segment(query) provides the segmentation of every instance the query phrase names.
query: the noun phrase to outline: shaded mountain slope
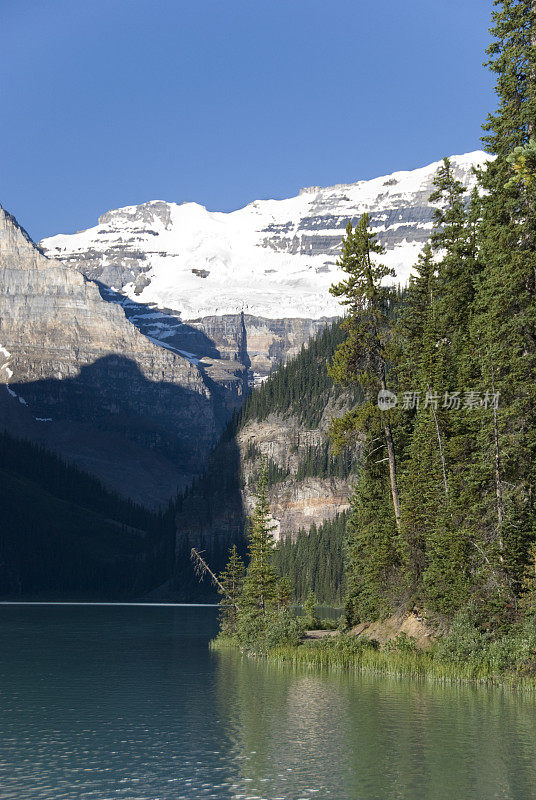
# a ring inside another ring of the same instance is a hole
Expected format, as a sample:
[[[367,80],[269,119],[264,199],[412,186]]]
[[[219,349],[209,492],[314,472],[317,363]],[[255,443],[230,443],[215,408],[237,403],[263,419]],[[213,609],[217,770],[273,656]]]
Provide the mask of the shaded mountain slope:
[[[255,502],[255,485],[264,455],[268,468],[268,495],[276,538],[296,539],[300,530],[308,534],[312,526],[319,527],[323,524],[321,548],[332,532],[339,542],[342,515],[349,509],[349,497],[358,465],[357,453],[351,451],[336,455],[330,450],[326,432],[332,417],[341,413],[357,401],[358,397],[334,385],[326,367],[343,335],[339,323],[324,329],[293,359],[273,372],[271,376],[250,394],[243,409],[235,418],[210,457],[207,470],[178,501],[176,559],[182,573],[191,545],[206,550],[216,570],[222,567],[230,544],[236,542],[243,548],[246,520]],[[338,578],[329,599],[340,597],[342,562],[339,554],[332,567]],[[285,553],[285,563],[293,563],[291,554]]]
[[[43,444],[97,475],[116,491],[153,507],[163,505],[198,474],[233,408],[241,402],[244,383],[241,365],[225,373],[225,386],[217,385],[194,360],[155,343],[135,329],[118,305],[104,301],[97,286],[72,268],[44,256],[12,216],[0,208],[0,385],[0,427]]]
[[[96,479],[42,448],[4,433],[0,437],[0,597],[10,597],[59,599],[108,598],[131,598],[159,584],[169,576],[173,536],[172,513],[155,514],[110,492]]]

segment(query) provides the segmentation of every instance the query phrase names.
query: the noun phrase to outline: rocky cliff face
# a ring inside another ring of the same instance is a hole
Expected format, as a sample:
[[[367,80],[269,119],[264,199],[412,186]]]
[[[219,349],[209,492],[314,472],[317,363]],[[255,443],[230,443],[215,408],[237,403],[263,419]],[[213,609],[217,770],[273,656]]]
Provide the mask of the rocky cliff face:
[[[169,308],[161,309],[132,300],[98,283],[103,299],[121,305],[127,318],[146,336],[153,341],[182,354],[193,363],[200,364],[207,375],[220,385],[229,388],[229,382],[235,380],[237,370],[241,371],[244,388],[266,377],[274,367],[296,355],[304,344],[334,318],[306,319],[276,319],[256,317],[242,312],[235,314],[215,315],[183,322],[178,313]]]
[[[185,499],[181,510],[177,517],[177,557],[182,560],[192,546],[208,550],[216,564],[220,558],[222,569],[229,546],[243,536],[247,517],[251,515],[256,501],[255,488],[263,456],[271,466],[279,468],[280,474],[269,486],[267,491],[275,538],[295,536],[300,529],[309,530],[313,524],[319,525],[351,507],[349,501],[355,476],[351,474],[345,477],[300,476],[300,465],[311,449],[325,447],[327,441],[326,432],[332,418],[341,414],[350,406],[346,396],[340,394],[338,399],[327,402],[318,427],[311,429],[304,426],[295,415],[271,414],[264,420],[250,420],[238,430],[234,436],[224,438],[212,456],[208,471]]]
[[[326,414],[319,428],[311,430],[303,427],[295,417],[283,417],[275,414],[263,421],[250,421],[239,433],[237,439],[240,453],[244,483],[242,494],[243,507],[247,515],[252,513],[255,503],[255,481],[260,469],[262,455],[269,462],[276,465],[284,472],[288,472],[288,476],[272,484],[267,491],[274,526],[273,533],[275,538],[295,535],[299,529],[308,529],[314,524],[319,525],[326,520],[335,518],[336,514],[348,509],[351,490],[351,478],[324,477],[314,476],[298,477],[299,464],[312,447],[320,447],[326,443],[325,429],[329,423],[330,415]]]
[[[132,325],[119,305],[103,301],[97,285],[66,264],[46,257],[11,215],[0,208],[0,382],[0,426],[48,446],[96,475],[114,489],[149,505],[162,504],[199,472],[232,407],[239,405],[244,386],[244,369],[237,361],[224,370],[219,362],[214,366],[153,343]]]
[[[326,328],[311,340],[306,348],[290,363],[277,369],[267,380],[254,390],[236,423],[229,427],[211,456],[205,473],[181,501],[176,519],[177,535],[177,563],[183,562],[192,546],[206,550],[213,564],[223,568],[230,543],[240,541],[256,501],[255,493],[263,458],[267,468],[267,494],[276,538],[295,536],[300,529],[309,530],[313,524],[318,526],[347,510],[358,467],[359,447],[355,446],[338,455],[329,450],[327,432],[333,418],[341,416],[359,401],[359,393],[352,388],[344,389],[333,384],[327,366],[339,344],[344,340],[344,332],[339,324]]]
[[[341,315],[338,301],[329,294],[330,285],[341,278],[336,262],[347,221],[356,222],[364,212],[370,213],[372,225],[386,250],[383,260],[396,271],[398,281],[405,284],[420,249],[429,236],[434,212],[428,200],[439,161],[423,168],[327,188],[309,187],[291,199],[256,201],[233,213],[214,213],[195,203],[178,204],[157,201],[110,211],[100,217],[98,226],[75,234],[51,236],[41,243],[46,252],[105,287],[108,299],[120,300],[134,323],[157,340],[177,347],[198,358],[202,355],[221,361],[237,360],[261,379],[280,361],[292,355],[326,319]],[[489,156],[478,152],[452,158],[454,175],[470,189],[475,182],[471,167],[484,165]]]

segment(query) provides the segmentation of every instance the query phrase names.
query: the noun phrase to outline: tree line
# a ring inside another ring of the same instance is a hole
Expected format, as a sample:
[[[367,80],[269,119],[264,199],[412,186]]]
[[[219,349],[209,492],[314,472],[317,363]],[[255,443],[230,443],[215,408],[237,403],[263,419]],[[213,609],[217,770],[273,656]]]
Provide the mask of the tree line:
[[[313,524],[310,529],[300,529],[295,538],[288,535],[282,537],[275,547],[273,555],[274,565],[278,574],[289,578],[293,599],[297,602],[303,602],[311,591],[319,604],[337,606],[342,604],[345,594],[344,555],[347,513],[343,512],[338,514],[331,520],[327,520],[319,525]]]
[[[338,347],[330,372],[338,384],[361,387],[364,401],[332,424],[333,442],[344,448],[359,435],[364,443],[358,481],[348,522],[347,611],[350,621],[380,617],[403,605],[419,607],[443,619],[469,607],[476,618],[506,625],[520,618],[523,607],[534,607],[536,520],[536,148],[536,10],[533,1],[496,2],[488,66],[497,77],[498,110],[487,117],[483,142],[494,157],[478,175],[478,185],[468,199],[447,158],[438,170],[430,200],[435,206],[433,231],[416,264],[409,288],[393,321],[386,309],[396,298],[386,282],[391,272],[381,264],[381,250],[365,216],[355,228],[348,226],[339,263],[348,276],[331,290],[346,307],[345,339]]]
[[[394,273],[381,263],[382,250],[365,214],[355,227],[348,223],[338,264],[347,277],[330,289],[347,311],[342,324],[328,329],[293,361],[278,370],[246,403],[243,419],[296,409],[310,427],[320,422],[329,392],[347,391],[356,399],[350,411],[331,423],[331,442],[339,451],[360,450],[359,465],[344,536],[344,578],[347,624],[377,619],[401,609],[417,609],[446,627],[461,614],[468,615],[475,630],[510,631],[535,621],[536,609],[536,5],[534,0],[496,0],[488,65],[497,80],[498,109],[485,121],[483,142],[493,158],[477,174],[477,186],[468,198],[447,158],[437,172],[430,201],[435,207],[432,235],[418,258],[408,289],[402,293],[389,284]],[[321,567],[314,552],[323,540],[317,529],[311,538],[283,543],[276,552],[268,545],[262,556],[254,549],[250,531],[249,564],[235,608],[256,610],[256,624],[284,608],[277,596],[274,560],[294,581],[289,590],[299,597],[317,581]],[[243,595],[261,564],[272,569],[270,601],[259,616],[259,594]],[[264,528],[258,517],[251,531]],[[330,347],[336,353],[327,367]],[[266,504],[261,484],[259,503]]]

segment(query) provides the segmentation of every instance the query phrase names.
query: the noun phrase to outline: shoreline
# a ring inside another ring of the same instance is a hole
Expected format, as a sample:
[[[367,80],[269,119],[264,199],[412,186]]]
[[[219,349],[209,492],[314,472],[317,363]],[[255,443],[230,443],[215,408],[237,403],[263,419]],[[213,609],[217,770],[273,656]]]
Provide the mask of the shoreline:
[[[209,641],[209,650],[216,651],[234,650],[248,656],[287,666],[313,668],[322,671],[355,672],[353,673],[457,684],[476,685],[536,694],[536,676],[494,671],[465,666],[452,662],[436,660],[427,650],[398,651],[364,646],[352,650],[350,637],[332,637],[326,645],[326,639],[308,642],[298,645],[278,645],[263,652],[247,652],[241,649],[238,643],[230,638],[217,637]]]
[[[109,606],[162,607],[218,607],[218,603],[183,603],[161,602],[113,601],[25,601],[14,601],[0,600],[0,606],[92,606]]]

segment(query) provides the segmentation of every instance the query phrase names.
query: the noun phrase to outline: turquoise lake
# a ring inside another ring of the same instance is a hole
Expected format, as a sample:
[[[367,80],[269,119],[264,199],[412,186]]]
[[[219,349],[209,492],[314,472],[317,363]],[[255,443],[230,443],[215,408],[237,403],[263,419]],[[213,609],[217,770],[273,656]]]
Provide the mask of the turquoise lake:
[[[536,796],[536,698],[502,690],[287,668],[248,659],[236,653],[210,653],[207,644],[216,631],[216,609],[207,607],[168,607],[61,605],[0,605],[0,800],[194,800],[198,798],[292,800],[310,798],[344,800],[534,800]]]

